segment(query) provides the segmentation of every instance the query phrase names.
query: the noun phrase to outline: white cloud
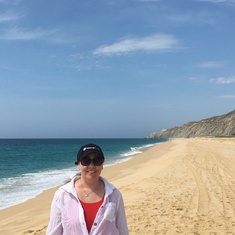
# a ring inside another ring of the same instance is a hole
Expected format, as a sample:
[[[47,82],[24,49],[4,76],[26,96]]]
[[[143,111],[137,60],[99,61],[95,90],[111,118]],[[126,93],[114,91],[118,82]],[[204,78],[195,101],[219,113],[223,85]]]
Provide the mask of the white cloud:
[[[22,15],[16,14],[12,12],[6,12],[2,14],[0,14],[0,23],[3,22],[15,21],[19,19],[25,17]]]
[[[181,14],[173,12],[172,12],[166,16],[166,19],[174,24],[185,24],[200,25],[209,24],[207,25],[212,25],[216,24],[216,23],[220,17],[219,13],[205,11],[201,10],[202,11],[195,11],[185,12]]]
[[[223,96],[219,96],[216,98],[229,99],[235,99],[235,95],[221,95]]]
[[[54,32],[52,31],[44,31],[40,29],[32,30],[34,31],[29,31],[23,30],[17,27],[14,27],[0,33],[0,40],[30,40],[42,38],[42,37],[50,35]]]
[[[203,2],[218,3],[223,3],[229,5],[235,5],[235,0],[198,0],[199,2]]]
[[[148,51],[146,52],[157,51],[170,50],[175,49],[178,45],[179,44],[178,40],[173,37],[174,36],[163,34],[155,34],[150,36],[139,38],[127,38],[113,44],[109,45],[105,45],[98,48],[92,53],[95,55],[106,55],[121,54],[138,51]]]
[[[5,4],[14,5],[18,5],[16,4],[20,3],[21,0],[10,0],[12,1],[6,0],[0,0],[0,4]]]
[[[221,68],[225,65],[223,63],[214,61],[206,61],[198,65],[199,68]]]
[[[211,79],[210,82],[213,83],[221,85],[225,85],[235,83],[235,76],[231,77],[225,78],[224,77],[220,77],[215,79]]]

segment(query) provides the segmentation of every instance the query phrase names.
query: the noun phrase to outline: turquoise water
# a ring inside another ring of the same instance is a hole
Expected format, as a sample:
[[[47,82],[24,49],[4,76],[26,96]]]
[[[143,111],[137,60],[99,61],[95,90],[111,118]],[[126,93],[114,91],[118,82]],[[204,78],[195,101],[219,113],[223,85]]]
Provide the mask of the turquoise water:
[[[163,139],[0,139],[0,209],[6,208],[13,205],[21,203],[40,194],[43,190],[60,185],[69,178],[73,177],[78,171],[77,167],[74,163],[76,159],[77,152],[81,145],[89,143],[94,143],[99,145],[103,150],[105,157],[105,166],[128,160],[132,156],[143,151],[147,148],[159,143],[167,141]]]

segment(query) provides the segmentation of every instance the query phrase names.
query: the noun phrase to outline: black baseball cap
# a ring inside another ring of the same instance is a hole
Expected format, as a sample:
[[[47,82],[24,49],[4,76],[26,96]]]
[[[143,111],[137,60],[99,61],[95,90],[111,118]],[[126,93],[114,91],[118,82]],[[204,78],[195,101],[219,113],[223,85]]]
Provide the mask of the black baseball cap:
[[[83,145],[79,150],[77,154],[77,161],[75,163],[77,166],[78,164],[81,160],[84,157],[91,153],[97,153],[99,157],[103,158],[104,160],[104,155],[101,148],[97,145],[92,143],[88,143],[90,144]]]

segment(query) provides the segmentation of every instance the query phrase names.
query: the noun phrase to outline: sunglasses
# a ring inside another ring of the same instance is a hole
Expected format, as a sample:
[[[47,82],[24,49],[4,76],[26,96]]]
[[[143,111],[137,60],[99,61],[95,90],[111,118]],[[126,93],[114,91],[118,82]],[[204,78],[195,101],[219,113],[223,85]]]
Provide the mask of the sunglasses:
[[[81,164],[84,166],[89,166],[91,163],[92,162],[94,166],[100,166],[104,163],[104,159],[100,157],[96,157],[92,159],[88,157],[83,157],[81,160]]]

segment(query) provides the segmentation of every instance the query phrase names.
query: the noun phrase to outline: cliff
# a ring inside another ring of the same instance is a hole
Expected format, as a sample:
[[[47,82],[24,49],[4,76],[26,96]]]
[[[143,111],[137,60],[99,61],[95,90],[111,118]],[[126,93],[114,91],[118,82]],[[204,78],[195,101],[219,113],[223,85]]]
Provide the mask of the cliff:
[[[148,138],[187,138],[196,137],[223,136],[234,136],[235,138],[235,110],[233,111],[228,113],[220,116],[216,116],[198,121],[195,121],[184,124],[184,125],[168,129],[161,130],[156,132],[154,132],[147,137]]]

